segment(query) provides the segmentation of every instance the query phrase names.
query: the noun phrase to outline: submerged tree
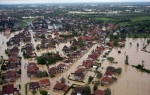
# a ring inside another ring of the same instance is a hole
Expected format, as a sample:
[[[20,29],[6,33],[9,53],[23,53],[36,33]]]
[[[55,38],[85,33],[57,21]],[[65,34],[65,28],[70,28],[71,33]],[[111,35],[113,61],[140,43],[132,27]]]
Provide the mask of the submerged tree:
[[[93,89],[95,92],[98,88],[96,84],[95,85],[94,83]]]
[[[116,69],[115,70],[115,71],[118,75],[122,73],[122,68],[120,67]]]
[[[109,88],[105,89],[105,95],[111,95],[111,90],[112,89]]]
[[[137,43],[137,47],[139,47],[139,43]]]
[[[66,81],[64,77],[63,77],[60,79],[61,83],[65,83]]]
[[[91,90],[90,86],[86,84],[84,87],[84,91],[85,95],[91,95]]]

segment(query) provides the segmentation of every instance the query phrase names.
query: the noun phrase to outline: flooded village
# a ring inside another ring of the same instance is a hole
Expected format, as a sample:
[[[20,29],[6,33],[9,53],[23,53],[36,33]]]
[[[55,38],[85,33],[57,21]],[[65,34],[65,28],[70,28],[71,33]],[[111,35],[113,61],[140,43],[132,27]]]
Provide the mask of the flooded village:
[[[0,95],[149,95],[150,93],[150,63],[149,65],[150,59],[149,60],[150,53],[150,44],[149,34],[139,34],[145,36],[140,38],[136,34],[129,32],[129,27],[123,27],[118,24],[110,23],[106,23],[109,25],[95,23],[89,19],[77,17],[73,18],[72,15],[67,15],[59,14],[56,18],[55,16],[46,18],[47,17],[41,16],[35,17],[26,22],[26,26],[21,29],[15,28],[15,31],[12,30],[7,23],[3,26],[7,29],[1,30],[0,37]],[[32,12],[37,12],[39,9],[33,9]],[[7,20],[5,19],[1,19],[1,22]],[[128,31],[126,34],[124,31]],[[135,37],[131,37],[132,34]]]

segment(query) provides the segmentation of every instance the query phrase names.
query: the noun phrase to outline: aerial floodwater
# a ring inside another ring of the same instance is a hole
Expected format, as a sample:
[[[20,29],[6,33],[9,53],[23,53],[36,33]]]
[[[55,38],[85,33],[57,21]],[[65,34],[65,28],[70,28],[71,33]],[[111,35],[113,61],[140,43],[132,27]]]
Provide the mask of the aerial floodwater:
[[[97,0],[93,3],[64,3],[60,2],[59,4],[29,4],[25,5],[16,0],[12,3],[8,0],[0,6],[0,95],[150,95],[150,2],[137,3],[130,2],[114,3],[97,3]],[[10,5],[15,3],[21,5]],[[39,0],[37,3],[43,2]]]

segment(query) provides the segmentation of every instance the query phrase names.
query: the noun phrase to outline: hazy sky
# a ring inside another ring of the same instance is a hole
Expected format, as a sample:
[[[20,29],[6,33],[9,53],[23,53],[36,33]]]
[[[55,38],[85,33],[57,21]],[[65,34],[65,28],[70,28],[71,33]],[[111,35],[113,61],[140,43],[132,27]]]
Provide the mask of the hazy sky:
[[[81,2],[150,2],[150,0],[0,0],[0,4],[25,4],[40,3],[68,3],[79,2],[83,3]]]

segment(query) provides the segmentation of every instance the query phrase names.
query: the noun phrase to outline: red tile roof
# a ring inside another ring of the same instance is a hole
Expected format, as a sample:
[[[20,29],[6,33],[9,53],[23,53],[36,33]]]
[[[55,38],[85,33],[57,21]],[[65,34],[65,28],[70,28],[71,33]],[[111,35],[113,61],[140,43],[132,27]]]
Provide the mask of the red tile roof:
[[[53,67],[49,69],[49,73],[51,74],[55,74],[59,71],[57,67]]]
[[[18,60],[18,58],[16,57],[11,57],[7,60],[10,62],[17,62]]]
[[[114,80],[112,78],[105,76],[107,77],[103,77],[101,81],[102,82],[106,82],[110,83]]]
[[[39,71],[39,67],[36,67],[38,66],[34,63],[29,63],[29,65],[27,67],[27,74],[37,74]]]
[[[110,76],[115,75],[115,73],[108,70],[106,70],[105,74],[106,76]]]
[[[82,73],[86,71],[86,69],[82,68],[80,68],[76,70],[75,73]]]
[[[63,83],[61,83],[57,81],[57,82],[53,89],[57,90],[61,90],[65,91],[68,90],[69,87]]]
[[[11,94],[15,93],[14,92],[14,84],[9,84],[2,87],[2,95]]]
[[[46,85],[44,86],[49,86],[50,84],[50,80],[48,79],[42,79],[44,80],[40,80],[39,84],[40,82],[41,86]]]

